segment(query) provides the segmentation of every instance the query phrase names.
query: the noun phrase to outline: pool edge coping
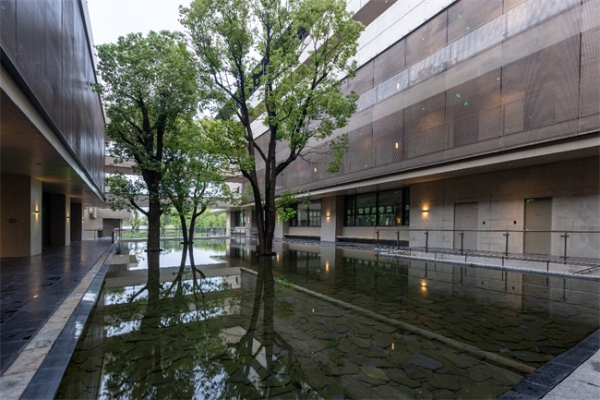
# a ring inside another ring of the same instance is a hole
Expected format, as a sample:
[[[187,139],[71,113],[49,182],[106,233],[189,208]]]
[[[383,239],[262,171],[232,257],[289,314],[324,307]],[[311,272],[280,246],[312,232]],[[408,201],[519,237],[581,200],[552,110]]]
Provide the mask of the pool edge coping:
[[[600,350],[600,328],[590,334],[585,338],[538,369],[533,373],[525,378],[502,395],[497,399],[506,400],[528,399],[535,400],[540,399],[545,396]]]

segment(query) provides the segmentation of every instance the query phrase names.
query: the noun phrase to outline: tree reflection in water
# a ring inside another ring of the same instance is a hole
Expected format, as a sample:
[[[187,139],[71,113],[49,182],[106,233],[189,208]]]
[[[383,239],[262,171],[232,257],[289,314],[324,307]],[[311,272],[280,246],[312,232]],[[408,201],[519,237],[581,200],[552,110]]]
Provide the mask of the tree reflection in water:
[[[297,395],[310,392],[310,388],[305,383],[304,375],[300,364],[294,354],[294,350],[289,343],[285,340],[274,330],[275,281],[272,270],[271,259],[265,257],[260,259],[256,281],[252,311],[246,331],[238,342],[232,345],[233,352],[229,351],[234,367],[237,363],[237,370],[232,374],[231,379],[234,384],[238,382],[246,385],[228,394],[238,394],[244,397],[260,398],[278,395],[295,393]],[[262,327],[262,336],[259,328]],[[262,306],[262,319],[260,319]]]
[[[206,277],[193,263],[193,252],[189,253],[192,268],[185,268],[189,248],[183,252],[180,267],[173,280],[161,284],[161,271],[159,267],[159,253],[148,253],[149,266],[146,285],[139,291],[119,291],[96,317],[94,323],[88,325],[59,391],[59,398],[255,398],[286,394],[302,395],[308,391],[300,364],[294,355],[293,349],[274,329],[275,284],[269,260],[264,260],[258,269],[254,291],[234,291],[230,282],[241,277],[233,276],[228,279]]]

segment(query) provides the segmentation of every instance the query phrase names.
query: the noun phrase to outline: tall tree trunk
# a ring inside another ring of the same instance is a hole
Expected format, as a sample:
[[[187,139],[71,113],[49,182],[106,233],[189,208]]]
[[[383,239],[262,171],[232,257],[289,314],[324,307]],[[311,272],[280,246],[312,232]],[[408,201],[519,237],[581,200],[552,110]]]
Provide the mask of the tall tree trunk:
[[[191,243],[192,239],[188,237],[187,222],[185,216],[182,211],[178,211],[180,220],[183,239],[183,244],[187,244]]]
[[[190,244],[193,243],[194,233],[195,226],[196,220],[199,215],[196,213],[197,209],[195,208],[194,208],[191,219],[190,223],[189,232],[189,236],[188,234]]]
[[[258,254],[262,256],[270,256],[274,255],[273,249],[274,231],[276,220],[276,215],[274,211],[275,207],[273,204],[272,208],[273,210],[271,213],[269,205],[265,205],[262,216],[258,211],[257,213],[258,243]]]
[[[160,225],[161,207],[160,200],[157,193],[151,193],[149,197],[148,225],[148,238],[147,249],[148,253],[160,251]]]

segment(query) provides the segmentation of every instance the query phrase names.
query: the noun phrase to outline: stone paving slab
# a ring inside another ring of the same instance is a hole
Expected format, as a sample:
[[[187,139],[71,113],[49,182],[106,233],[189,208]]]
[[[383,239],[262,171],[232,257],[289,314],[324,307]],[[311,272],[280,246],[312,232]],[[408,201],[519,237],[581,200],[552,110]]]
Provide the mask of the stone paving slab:
[[[0,373],[4,372],[16,358],[17,354],[25,347],[43,325],[80,283],[95,263],[111,244],[110,238],[94,241],[74,242],[67,246],[44,249],[42,254],[31,257],[2,258],[0,272],[0,299],[1,303],[0,336]]]
[[[600,398],[600,352],[598,352],[578,368],[562,382],[545,396],[543,398],[547,400],[558,400],[573,399],[582,400],[587,399],[594,400]]]
[[[62,295],[62,303],[58,306],[47,320],[38,320],[31,339],[22,344],[18,349],[18,351],[0,378],[0,391],[3,399],[19,399],[25,391],[47,357],[51,350],[58,351],[55,347],[59,337],[65,330],[67,323],[76,311],[91,284],[111,251],[110,243],[106,242],[106,246],[102,246],[100,256],[94,251],[86,261],[90,265],[82,266],[86,271],[86,275],[79,279],[69,277],[78,285],[69,293],[64,294],[60,293],[55,295]],[[65,354],[68,363],[71,352]],[[56,385],[61,381],[59,376]]]

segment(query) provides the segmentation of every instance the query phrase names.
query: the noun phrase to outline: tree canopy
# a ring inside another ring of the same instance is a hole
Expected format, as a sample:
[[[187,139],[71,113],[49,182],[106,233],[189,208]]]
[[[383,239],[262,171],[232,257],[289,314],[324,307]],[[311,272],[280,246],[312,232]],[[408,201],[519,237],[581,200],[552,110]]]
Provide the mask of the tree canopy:
[[[209,207],[217,205],[218,200],[225,201],[230,199],[228,187],[223,177],[229,166],[218,152],[211,152],[203,126],[210,123],[210,121],[194,121],[181,127],[179,135],[169,138],[166,146],[168,158],[173,160],[163,179],[162,190],[170,200],[178,215],[183,235],[184,243],[192,242],[197,218],[205,212]]]
[[[213,110],[223,120],[212,136],[217,146],[239,169],[251,188],[256,212],[260,254],[270,254],[275,224],[277,176],[296,159],[307,156],[314,149],[313,144],[330,136],[334,130],[344,126],[356,108],[357,94],[342,95],[340,78],[353,75],[356,67],[352,59],[357,49],[357,40],[363,25],[353,20],[344,0],[194,0],[189,8],[181,8],[182,22],[187,28],[197,57],[198,75],[212,102]],[[346,142],[332,141],[336,157],[329,171],[334,171],[338,167]]]
[[[145,37],[138,33],[120,37],[117,42],[98,46],[98,69],[101,79],[99,84],[93,84],[94,89],[102,95],[108,119],[107,132],[112,141],[109,152],[118,164],[134,160],[133,171],[141,175],[141,181],[132,181],[117,177],[110,181],[112,191],[148,217],[149,228],[148,239],[148,251],[158,251],[160,236],[160,216],[163,211],[161,200],[161,182],[173,159],[165,157],[165,147],[170,136],[178,135],[184,121],[190,121],[196,112],[199,95],[199,88],[196,78],[196,70],[192,56],[188,50],[182,34],[163,31],[151,32]],[[146,211],[136,203],[136,196],[147,195],[149,207]],[[123,202],[116,201],[118,206],[124,206]]]

